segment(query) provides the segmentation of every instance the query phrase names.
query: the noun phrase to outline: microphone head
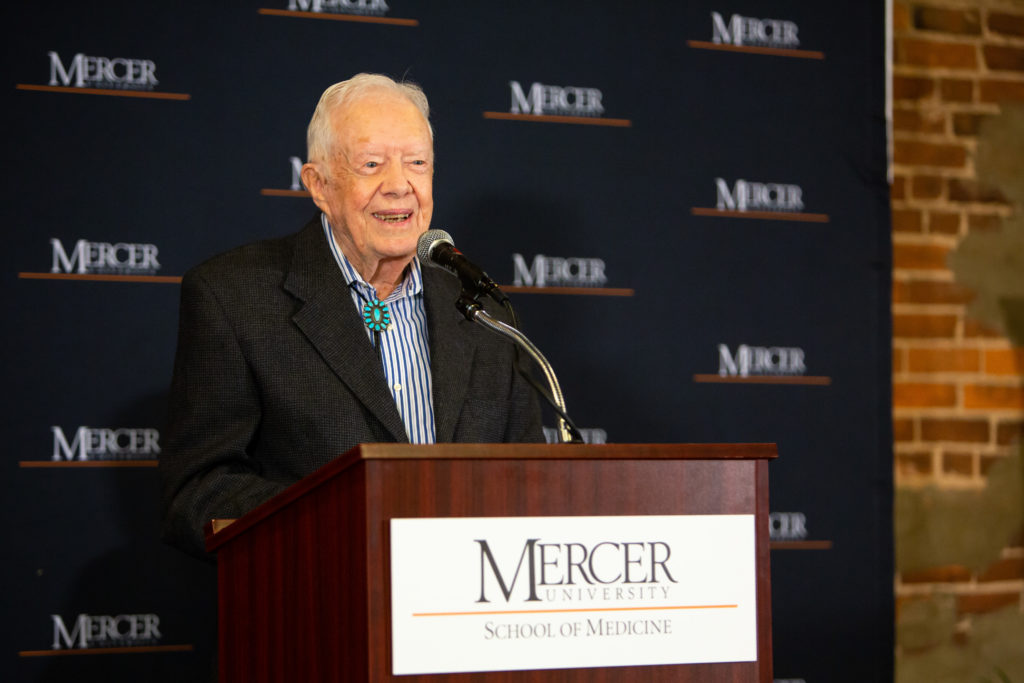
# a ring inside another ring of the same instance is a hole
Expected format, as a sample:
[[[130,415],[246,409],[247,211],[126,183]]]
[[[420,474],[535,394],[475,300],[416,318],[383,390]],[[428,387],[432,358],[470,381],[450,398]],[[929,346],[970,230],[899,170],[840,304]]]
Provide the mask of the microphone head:
[[[417,255],[421,263],[434,264],[430,254],[437,244],[446,243],[454,247],[453,241],[449,233],[440,229],[431,229],[426,231],[418,237],[417,250]]]

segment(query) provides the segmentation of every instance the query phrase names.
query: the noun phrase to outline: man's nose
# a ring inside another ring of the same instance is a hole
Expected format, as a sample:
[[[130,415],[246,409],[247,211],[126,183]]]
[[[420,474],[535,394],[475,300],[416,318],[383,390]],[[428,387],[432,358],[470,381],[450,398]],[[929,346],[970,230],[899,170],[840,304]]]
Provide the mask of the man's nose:
[[[395,196],[403,196],[411,190],[411,184],[407,176],[406,170],[401,162],[388,164],[384,176],[381,189],[384,194]]]

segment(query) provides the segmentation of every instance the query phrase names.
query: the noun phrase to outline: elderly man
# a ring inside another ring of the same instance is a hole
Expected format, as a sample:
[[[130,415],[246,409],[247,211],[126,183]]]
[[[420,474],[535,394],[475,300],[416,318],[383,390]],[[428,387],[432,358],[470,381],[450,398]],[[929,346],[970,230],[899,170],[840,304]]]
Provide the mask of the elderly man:
[[[459,292],[458,280],[442,270],[422,267],[415,257],[417,238],[429,227],[432,211],[433,144],[426,97],[418,87],[377,75],[361,74],[326,89],[307,129],[308,159],[301,176],[321,214],[295,235],[245,246],[216,257],[188,272],[183,280],[178,346],[170,397],[169,420],[160,461],[167,540],[196,555],[205,556],[202,527],[209,519],[238,517],[358,443],[400,441],[416,443],[542,441],[538,406],[526,382],[514,371],[512,345],[463,319],[453,306]]]

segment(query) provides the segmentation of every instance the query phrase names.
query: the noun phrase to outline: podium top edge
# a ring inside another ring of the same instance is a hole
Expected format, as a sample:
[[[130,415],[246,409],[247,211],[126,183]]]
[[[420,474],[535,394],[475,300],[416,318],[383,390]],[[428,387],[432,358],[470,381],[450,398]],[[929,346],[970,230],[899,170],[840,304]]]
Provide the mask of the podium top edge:
[[[370,443],[357,446],[339,457],[346,465],[358,460],[402,460],[406,459],[465,460],[537,459],[548,460],[608,460],[629,459],[637,460],[750,459],[774,459],[778,457],[777,445],[772,443],[636,444],[481,444],[451,443],[424,445],[403,443]]]
[[[716,443],[696,444],[483,444],[446,443],[426,445],[403,443],[369,443],[356,446],[230,524],[207,524],[206,549],[212,552],[260,521],[336,476],[363,463],[409,461],[565,461],[674,460],[765,461],[777,458],[777,445],[773,443],[733,444]]]

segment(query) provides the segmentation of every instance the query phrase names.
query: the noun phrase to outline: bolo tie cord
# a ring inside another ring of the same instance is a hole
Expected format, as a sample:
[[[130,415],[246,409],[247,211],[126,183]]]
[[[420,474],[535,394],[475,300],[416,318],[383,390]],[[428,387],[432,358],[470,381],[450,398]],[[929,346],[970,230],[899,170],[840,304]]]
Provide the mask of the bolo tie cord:
[[[387,330],[392,321],[390,311],[386,303],[381,302],[379,299],[375,298],[364,303],[363,308],[363,314],[364,322],[368,328],[372,333],[374,346],[376,350],[379,362],[383,365],[383,354],[381,340],[381,332]]]

